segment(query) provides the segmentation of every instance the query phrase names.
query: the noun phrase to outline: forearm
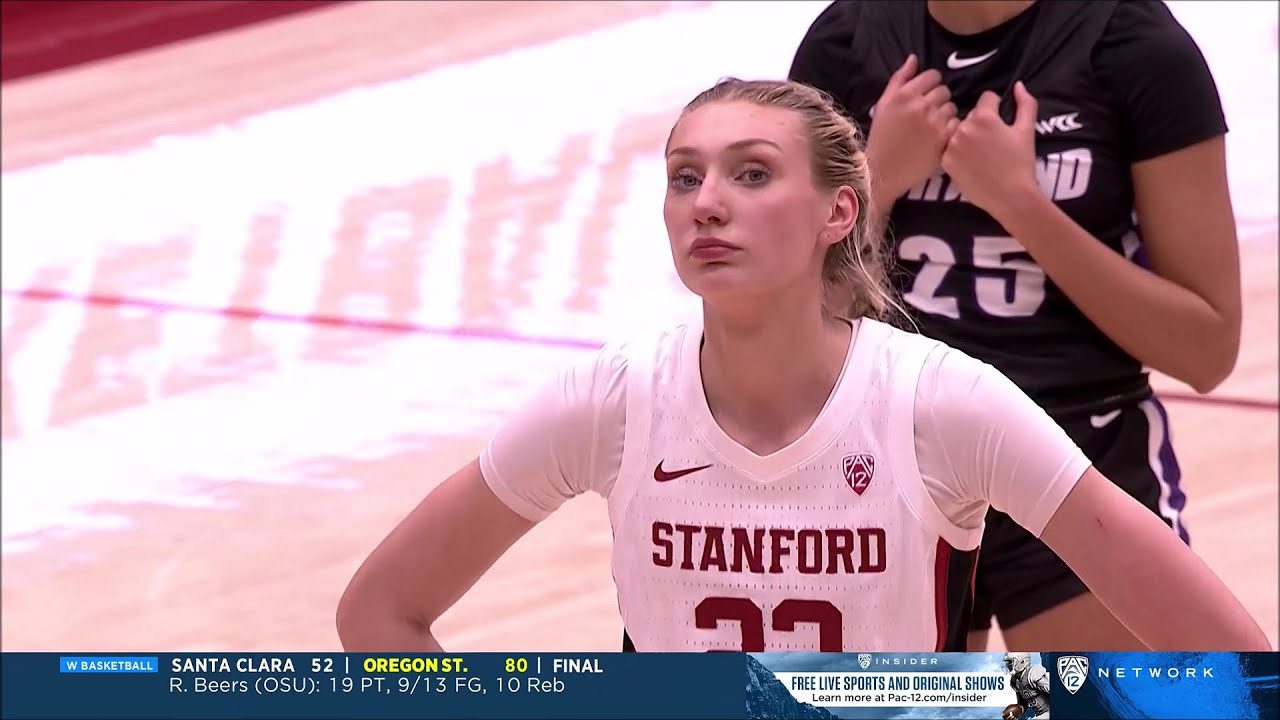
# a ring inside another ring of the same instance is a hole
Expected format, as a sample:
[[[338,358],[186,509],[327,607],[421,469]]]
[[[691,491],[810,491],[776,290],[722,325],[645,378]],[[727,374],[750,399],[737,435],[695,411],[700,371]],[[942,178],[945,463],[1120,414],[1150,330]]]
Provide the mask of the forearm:
[[[1024,246],[1044,271],[1085,315],[1111,339],[1144,364],[1172,376],[1203,392],[1209,391],[1232,371],[1237,353],[1240,327],[1223,313],[1194,292],[1141,267],[1102,244],[1038,191],[1029,188],[994,214],[996,220]]]
[[[430,653],[444,651],[439,643],[429,631],[406,623],[393,621],[366,621],[346,632],[339,632],[344,652],[380,653],[385,652]]]
[[[514,542],[532,527],[534,523],[516,514],[491,493],[481,474],[478,460],[474,460],[438,486],[382,541],[356,572],[340,600],[336,614],[337,630],[343,646],[349,651],[400,651],[439,652],[441,648],[430,628]]]
[[[889,231],[888,221],[896,201],[910,189],[894,174],[892,158],[884,157],[875,146],[870,146],[866,149],[868,164],[871,170],[870,194],[871,193],[870,223],[869,230],[875,238]]]
[[[888,231],[888,220],[897,197],[887,192],[877,183],[873,181],[871,188],[871,202],[869,230],[873,237],[882,237]]]
[[[1086,522],[1094,536],[1084,544],[1075,528],[1046,527],[1043,539],[1054,547],[1106,607],[1145,644],[1157,651],[1271,651],[1266,635],[1243,606],[1203,560],[1183,544],[1155,514],[1137,507],[1137,501],[1125,496],[1123,503],[1134,505],[1134,511],[1096,516]]]
[[[1271,649],[1264,633],[1246,609],[1202,560],[1192,552],[1177,553],[1169,565],[1162,568],[1145,560],[1159,552],[1169,552],[1159,545],[1180,544],[1180,540],[1152,513],[1140,517],[1147,523],[1161,526],[1147,534],[1149,548],[1141,542],[1127,543],[1122,553],[1121,572],[1102,596],[1129,596],[1114,605],[1128,609],[1120,618],[1138,637],[1155,650],[1267,651]],[[1189,622],[1169,621],[1177,618],[1187,618]]]
[[[430,626],[387,608],[344,597],[339,606],[337,618],[337,629],[344,652],[442,652],[441,646],[431,633]]]

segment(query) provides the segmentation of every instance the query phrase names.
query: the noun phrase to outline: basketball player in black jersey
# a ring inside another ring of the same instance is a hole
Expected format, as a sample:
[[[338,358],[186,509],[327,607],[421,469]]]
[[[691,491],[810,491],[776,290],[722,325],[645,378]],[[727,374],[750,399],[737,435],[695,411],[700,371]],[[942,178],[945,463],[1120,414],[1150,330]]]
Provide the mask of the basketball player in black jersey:
[[[1197,46],[1162,2],[1120,1],[859,0],[832,4],[814,22],[798,48],[789,77],[829,92],[867,133],[876,214],[883,219],[898,270],[896,282],[922,331],[997,367],[1047,410],[1107,476],[1160,516],[1188,543],[1181,513],[1185,503],[1164,409],[1153,396],[1144,367],[1156,368],[1206,393],[1228,376],[1238,355],[1241,309],[1238,248],[1225,171],[1225,120],[1213,78]],[[1002,513],[990,512],[979,563],[971,650],[984,649],[992,615],[997,618],[1010,648],[1073,650],[1144,649],[1051,551]]]

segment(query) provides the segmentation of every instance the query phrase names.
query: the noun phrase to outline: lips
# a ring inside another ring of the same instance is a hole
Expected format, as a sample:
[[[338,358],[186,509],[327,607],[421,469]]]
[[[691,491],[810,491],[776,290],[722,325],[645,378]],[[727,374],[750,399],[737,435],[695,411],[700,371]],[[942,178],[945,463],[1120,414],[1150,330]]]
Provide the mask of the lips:
[[[690,256],[699,259],[719,259],[741,250],[739,246],[717,238],[709,237],[700,237],[695,240],[690,250]]]

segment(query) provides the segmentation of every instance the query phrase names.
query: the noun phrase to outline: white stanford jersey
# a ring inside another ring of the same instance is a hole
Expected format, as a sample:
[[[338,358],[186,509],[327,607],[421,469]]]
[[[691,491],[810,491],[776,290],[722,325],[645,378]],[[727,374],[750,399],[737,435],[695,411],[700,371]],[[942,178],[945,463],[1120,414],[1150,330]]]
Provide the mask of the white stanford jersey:
[[[607,348],[558,377],[499,430],[481,455],[482,476],[497,497],[527,519],[539,521],[572,496],[592,489],[607,498],[613,533],[612,567],[626,633],[623,647],[649,651],[948,651],[964,649],[976,555],[988,506],[1003,510],[1037,536],[1090,463],[1055,422],[995,369],[935,341],[866,318],[858,322],[845,365],[825,407],[802,437],[771,455],[759,457],[723,433],[708,410],[699,370],[701,324],[682,325],[646,347]]]
[[[608,503],[614,530],[613,570],[626,632],[637,650],[690,651],[962,651],[981,527],[964,531],[945,520],[926,491],[916,464],[914,417],[916,385],[926,358],[939,343],[864,319],[832,396],[810,429],[793,444],[762,458],[729,438],[711,418],[698,372],[701,333],[689,327],[665,337],[652,362],[633,356],[628,373],[627,423],[622,466]]]

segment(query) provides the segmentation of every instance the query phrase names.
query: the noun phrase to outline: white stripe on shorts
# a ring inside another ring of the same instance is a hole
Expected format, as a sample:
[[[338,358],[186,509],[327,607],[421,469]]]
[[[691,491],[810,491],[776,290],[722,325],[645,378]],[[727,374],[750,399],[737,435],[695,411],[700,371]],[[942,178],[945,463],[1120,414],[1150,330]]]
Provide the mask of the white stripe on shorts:
[[[1161,450],[1168,441],[1168,428],[1154,400],[1149,399],[1141,402],[1140,406],[1148,421],[1148,447],[1149,465],[1158,483],[1160,494],[1158,504],[1160,515],[1170,523],[1175,533],[1182,537],[1183,531],[1180,520],[1180,511],[1171,506],[1170,499],[1172,488],[1166,476],[1164,464],[1160,457]]]

